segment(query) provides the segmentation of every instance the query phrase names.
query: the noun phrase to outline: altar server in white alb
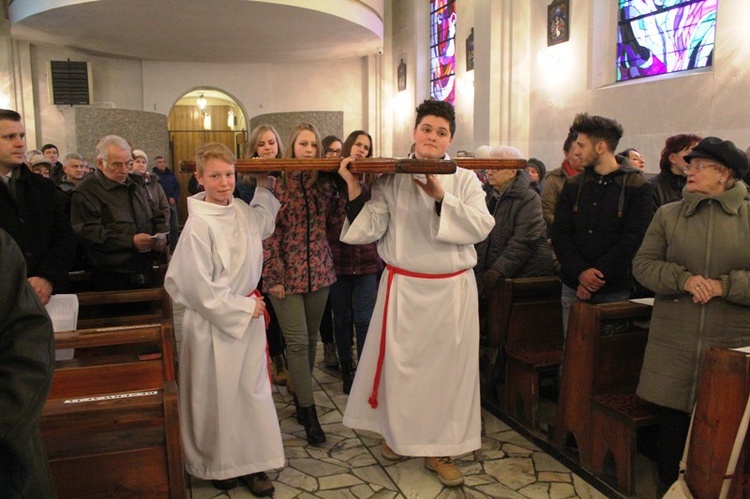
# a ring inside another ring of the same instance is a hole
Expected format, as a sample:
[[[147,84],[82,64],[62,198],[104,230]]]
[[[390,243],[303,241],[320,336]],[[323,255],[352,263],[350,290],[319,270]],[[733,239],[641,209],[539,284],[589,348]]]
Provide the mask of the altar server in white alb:
[[[196,477],[212,481],[215,488],[228,491],[242,481],[255,495],[266,496],[273,494],[274,488],[264,471],[283,467],[285,462],[282,441],[267,368],[264,302],[256,287],[260,278],[263,258],[262,240],[273,233],[280,204],[272,194],[273,178],[256,174],[258,187],[250,205],[232,196],[235,187],[234,156],[225,145],[209,142],[196,150],[196,178],[205,190],[188,199],[188,218],[166,274],[165,287],[175,301],[185,307],[179,352],[180,422],[187,472]]]
[[[422,456],[427,469],[436,472],[444,486],[457,486],[463,483],[462,473],[448,456],[456,456],[481,448],[481,431],[478,356],[479,334],[477,287],[472,269],[477,260],[474,244],[485,240],[495,223],[486,207],[485,194],[475,173],[461,168],[451,175],[383,175],[373,185],[371,201],[361,200],[359,183],[347,168],[352,159],[343,159],[339,173],[348,185],[347,217],[340,239],[347,244],[363,244],[377,241],[378,252],[386,264],[365,345],[343,419],[345,426],[377,432],[383,436],[382,453],[385,459],[399,460],[407,456]],[[448,159],[446,152],[455,131],[455,110],[447,102],[425,101],[418,107],[414,131],[415,157],[423,159]]]

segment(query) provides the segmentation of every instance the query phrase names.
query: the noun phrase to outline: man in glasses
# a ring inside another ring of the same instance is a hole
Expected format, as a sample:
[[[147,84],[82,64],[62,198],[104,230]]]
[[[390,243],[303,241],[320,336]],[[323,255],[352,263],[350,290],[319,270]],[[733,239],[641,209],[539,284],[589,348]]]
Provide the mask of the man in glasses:
[[[98,290],[137,289],[159,285],[153,266],[156,253],[165,252],[169,227],[162,212],[151,210],[144,190],[129,178],[133,158],[130,144],[124,138],[114,135],[107,135],[97,143],[97,169],[94,174],[85,178],[73,192],[71,200],[71,221],[75,232],[82,241],[88,265],[92,273],[92,286]]]

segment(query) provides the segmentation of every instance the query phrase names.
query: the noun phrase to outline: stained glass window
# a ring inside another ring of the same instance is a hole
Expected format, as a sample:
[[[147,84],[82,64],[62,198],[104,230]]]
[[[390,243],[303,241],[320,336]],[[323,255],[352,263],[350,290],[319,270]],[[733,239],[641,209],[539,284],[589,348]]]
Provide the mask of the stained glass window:
[[[713,55],[718,0],[619,0],[619,9],[616,80],[620,81],[711,66]]]
[[[430,43],[431,79],[431,97],[436,100],[449,102],[455,105],[455,83],[456,49],[455,37],[456,29],[456,0],[430,0],[430,15],[431,37]]]

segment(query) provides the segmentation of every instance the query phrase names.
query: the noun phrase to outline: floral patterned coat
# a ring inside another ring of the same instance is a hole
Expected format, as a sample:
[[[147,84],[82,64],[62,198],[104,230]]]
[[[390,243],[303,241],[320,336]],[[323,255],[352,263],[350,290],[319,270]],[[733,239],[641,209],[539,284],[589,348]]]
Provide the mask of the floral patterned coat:
[[[264,252],[263,289],[264,293],[275,284],[283,284],[286,293],[297,294],[312,292],[331,285],[336,279],[331,251],[326,238],[327,228],[332,225],[335,216],[337,203],[337,194],[331,183],[320,178],[312,187],[305,187],[305,183],[310,179],[311,172],[289,172],[284,183],[278,181],[273,193],[281,204],[276,220],[276,227],[272,236],[263,241]]]

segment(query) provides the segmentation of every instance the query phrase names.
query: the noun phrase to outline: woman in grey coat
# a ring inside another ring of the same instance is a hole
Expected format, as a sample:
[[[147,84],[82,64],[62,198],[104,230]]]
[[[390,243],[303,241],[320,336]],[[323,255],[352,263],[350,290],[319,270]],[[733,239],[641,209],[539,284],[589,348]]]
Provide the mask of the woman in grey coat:
[[[687,180],[683,200],[663,205],[656,213],[633,262],[633,272],[639,282],[656,293],[647,347],[637,393],[640,397],[662,407],[663,417],[658,445],[660,481],[666,486],[677,478],[678,465],[686,437],[690,414],[695,400],[700,367],[705,350],[711,346],[734,347],[750,345],[750,210],[746,186],[738,180],[748,171],[748,156],[729,141],[708,137],[700,142],[685,158]]]
[[[550,276],[554,274],[551,250],[546,240],[546,225],[543,218],[540,197],[531,186],[528,174],[519,170],[488,170],[487,202],[489,212],[495,217],[495,226],[486,240],[476,245],[478,261],[475,270],[480,293],[480,301],[484,301],[483,296],[500,277],[511,278]],[[508,146],[501,146],[493,150],[491,157],[521,157],[517,150]]]

